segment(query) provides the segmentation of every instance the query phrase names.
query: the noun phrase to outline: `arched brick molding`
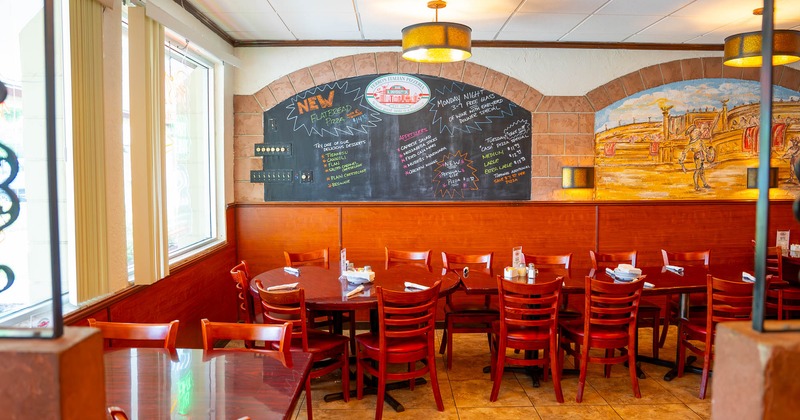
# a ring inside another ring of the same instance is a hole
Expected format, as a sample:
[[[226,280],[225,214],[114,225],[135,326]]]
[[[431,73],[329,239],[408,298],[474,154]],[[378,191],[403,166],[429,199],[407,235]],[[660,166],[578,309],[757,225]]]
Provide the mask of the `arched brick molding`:
[[[644,90],[675,82],[707,78],[727,78],[758,81],[760,68],[737,68],[724,66],[722,57],[699,58],[678,60],[646,67],[613,80],[587,93],[586,98],[594,111],[598,111],[619,100]],[[797,91],[800,90],[800,70],[785,66],[780,66],[773,69],[773,84]]]

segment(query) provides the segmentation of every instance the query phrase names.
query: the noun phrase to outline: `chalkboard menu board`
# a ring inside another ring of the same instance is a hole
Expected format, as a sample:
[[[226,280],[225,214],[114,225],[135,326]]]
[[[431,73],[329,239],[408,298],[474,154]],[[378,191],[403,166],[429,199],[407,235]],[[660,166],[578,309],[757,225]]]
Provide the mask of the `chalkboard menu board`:
[[[426,75],[386,74],[353,77],[314,87],[289,98],[264,113],[264,143],[255,145],[255,155],[263,158],[263,171],[251,171],[251,182],[264,183],[264,201],[444,201],[467,200],[529,200],[531,191],[531,113],[499,95],[468,84]]]

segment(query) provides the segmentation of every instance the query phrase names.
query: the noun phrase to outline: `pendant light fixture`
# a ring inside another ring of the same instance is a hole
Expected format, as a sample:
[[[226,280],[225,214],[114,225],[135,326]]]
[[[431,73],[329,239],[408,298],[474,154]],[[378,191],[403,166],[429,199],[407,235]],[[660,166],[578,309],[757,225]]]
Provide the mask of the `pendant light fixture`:
[[[471,55],[471,28],[463,24],[438,21],[438,10],[447,6],[445,0],[428,1],[427,7],[435,10],[435,21],[416,24],[405,27],[402,31],[402,38],[403,58],[414,62],[437,63],[457,62],[468,59]]]
[[[733,67],[760,67],[762,63],[762,31],[755,31],[730,36],[725,39],[724,46],[724,64]],[[773,66],[788,64],[800,60],[800,31],[790,30],[774,30],[773,43],[773,53],[772,62]],[[759,8],[753,11],[754,16],[763,14],[763,9]]]

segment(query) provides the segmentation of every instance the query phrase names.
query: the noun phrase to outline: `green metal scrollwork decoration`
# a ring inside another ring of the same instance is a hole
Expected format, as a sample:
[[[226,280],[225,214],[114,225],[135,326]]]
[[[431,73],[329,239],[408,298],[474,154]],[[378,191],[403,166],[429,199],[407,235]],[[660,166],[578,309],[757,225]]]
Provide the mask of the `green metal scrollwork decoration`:
[[[0,178],[0,196],[0,231],[11,225],[18,218],[20,210],[20,201],[16,194],[11,190],[10,185],[15,178],[19,170],[19,163],[15,153],[8,147],[0,143]],[[7,174],[4,178],[2,174]]]

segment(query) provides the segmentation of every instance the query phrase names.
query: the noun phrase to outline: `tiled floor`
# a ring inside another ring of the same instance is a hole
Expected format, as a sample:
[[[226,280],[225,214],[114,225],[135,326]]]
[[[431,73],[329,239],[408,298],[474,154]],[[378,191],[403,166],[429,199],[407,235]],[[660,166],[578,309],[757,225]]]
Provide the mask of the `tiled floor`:
[[[556,402],[551,381],[543,382],[539,388],[534,388],[529,377],[523,374],[505,373],[498,400],[492,403],[489,399],[492,383],[482,369],[490,360],[485,334],[460,334],[455,336],[453,368],[448,371],[441,355],[436,361],[440,387],[445,409],[443,413],[437,411],[429,383],[416,387],[415,391],[403,390],[390,393],[406,407],[404,412],[396,413],[387,405],[383,411],[386,419],[493,419],[497,418],[533,420],[538,419],[692,419],[711,418],[711,397],[710,388],[705,400],[698,399],[700,375],[688,373],[682,378],[676,378],[669,382],[662,380],[667,368],[646,364],[641,366],[647,378],[639,381],[642,396],[639,400],[633,396],[627,368],[622,365],[613,366],[611,378],[602,377],[602,365],[591,365],[582,403],[575,403],[578,379],[576,375],[567,375],[561,380],[565,401],[562,405]],[[347,403],[340,401],[325,403],[322,396],[342,390],[339,377],[333,376],[313,381],[311,386],[314,419],[374,419],[376,396],[366,396],[360,401],[353,398]],[[661,359],[674,359],[676,327],[672,326]],[[650,330],[642,329],[640,335],[641,354],[649,354],[651,338]],[[304,393],[295,418],[306,419],[306,402]],[[568,357],[564,368],[572,367],[572,359]],[[437,346],[442,332],[437,329]],[[355,390],[355,381],[351,381],[351,387]]]

